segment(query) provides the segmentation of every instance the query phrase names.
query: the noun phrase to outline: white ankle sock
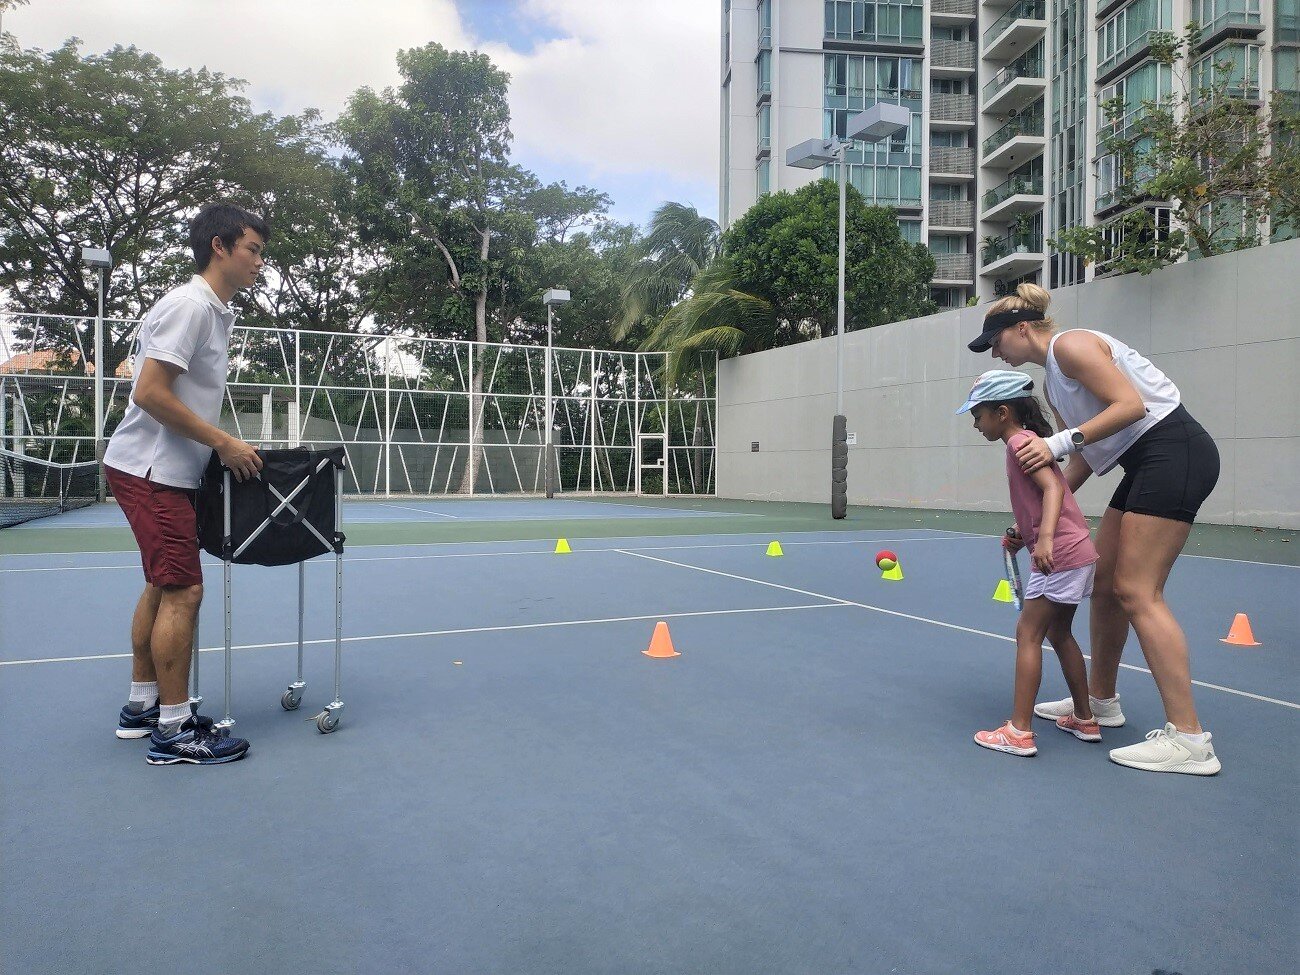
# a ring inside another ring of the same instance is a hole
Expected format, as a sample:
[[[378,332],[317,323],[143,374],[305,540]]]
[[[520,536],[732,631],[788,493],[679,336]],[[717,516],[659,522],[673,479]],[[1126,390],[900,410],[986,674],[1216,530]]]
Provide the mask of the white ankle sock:
[[[1094,704],[1108,705],[1116,703],[1119,699],[1119,695],[1109,698],[1099,698],[1090,696],[1090,701]]]
[[[188,702],[174,705],[160,705],[159,726],[170,725],[179,723],[190,717],[192,713]]]
[[[147,709],[157,702],[159,698],[157,682],[132,682],[129,699],[129,703],[144,705],[142,709]]]
[[[1200,745],[1206,744],[1210,737],[1208,732],[1204,732],[1193,734],[1184,733],[1179,731],[1179,737],[1189,742]]]

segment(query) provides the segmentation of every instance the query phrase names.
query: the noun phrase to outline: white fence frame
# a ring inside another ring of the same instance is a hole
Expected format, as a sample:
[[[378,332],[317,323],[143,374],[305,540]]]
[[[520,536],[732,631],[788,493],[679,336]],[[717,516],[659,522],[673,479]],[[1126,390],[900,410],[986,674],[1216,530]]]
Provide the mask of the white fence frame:
[[[374,333],[333,333],[236,326],[230,340],[231,369],[220,426],[258,446],[343,445],[349,457],[346,490],[355,495],[542,494],[547,347],[422,338]],[[712,495],[715,491],[716,356],[705,356],[688,392],[663,388],[665,354],[555,347],[551,349],[553,437],[558,490],[569,493],[636,493],[640,487],[639,435],[649,433],[666,437],[665,481],[647,486],[646,494]],[[0,313],[0,444],[45,460],[72,461],[94,459],[93,354],[94,319]],[[128,372],[105,379],[104,427],[109,436],[124,412],[132,381]],[[105,324],[117,335],[130,337],[138,322],[114,320]],[[15,358],[34,352],[50,352],[49,361]],[[57,322],[64,336],[56,341],[50,327]]]

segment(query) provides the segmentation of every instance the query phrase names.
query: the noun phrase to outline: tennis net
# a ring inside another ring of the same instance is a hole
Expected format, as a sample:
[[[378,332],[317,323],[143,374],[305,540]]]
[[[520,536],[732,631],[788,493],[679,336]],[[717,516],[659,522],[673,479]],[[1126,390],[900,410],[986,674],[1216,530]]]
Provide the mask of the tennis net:
[[[97,501],[99,466],[95,461],[67,464],[54,463],[6,449],[0,449],[0,528],[4,528],[89,505]]]

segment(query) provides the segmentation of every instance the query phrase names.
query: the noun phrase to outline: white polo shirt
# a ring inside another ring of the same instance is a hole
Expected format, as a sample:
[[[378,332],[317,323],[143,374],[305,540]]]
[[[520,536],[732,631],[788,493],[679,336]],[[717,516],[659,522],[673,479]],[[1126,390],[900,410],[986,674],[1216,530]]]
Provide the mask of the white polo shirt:
[[[134,403],[134,390],[146,357],[166,362],[186,370],[173,382],[173,393],[200,418],[215,425],[220,415],[229,369],[228,343],[236,313],[223,304],[205,280],[197,274],[189,282],[167,293],[144,318],[131,354],[135,363],[132,397],[123,418],[106,446],[105,465],[164,485],[196,489],[211,454],[211,448],[167,429]]]

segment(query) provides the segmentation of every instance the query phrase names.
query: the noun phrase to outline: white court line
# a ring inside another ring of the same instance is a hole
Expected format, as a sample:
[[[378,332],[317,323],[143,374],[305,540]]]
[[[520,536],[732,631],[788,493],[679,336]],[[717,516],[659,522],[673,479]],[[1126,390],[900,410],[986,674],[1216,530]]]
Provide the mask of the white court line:
[[[634,557],[779,589],[815,598],[824,599],[888,615],[1013,643],[1017,641],[1012,637],[883,608],[876,606],[770,582],[652,556],[643,555],[631,550],[622,550],[624,554]],[[1191,683],[1196,686],[1219,691],[1263,702],[1300,710],[1300,704],[1193,679]],[[1121,663],[1120,668],[1151,675],[1151,670],[1139,666]],[[1091,659],[1089,654],[1084,654],[1085,659]]]
[[[409,511],[456,520],[460,520],[458,516],[417,508],[385,502],[373,502],[377,505],[396,509]],[[391,522],[353,522],[350,524],[383,524]],[[403,524],[401,521],[396,524]]]
[[[417,555],[344,557],[344,564],[358,562],[393,561],[554,555],[550,548],[520,551],[454,553]],[[785,547],[829,545],[858,545],[895,544],[979,539],[990,540],[997,536],[955,534],[950,536],[918,538],[877,538],[857,540],[827,540],[787,542]],[[579,546],[571,552],[576,555],[600,552],[690,550],[763,547],[768,536],[760,536],[763,540],[746,543],[725,543],[690,545],[600,547]],[[123,565],[64,566],[0,569],[0,574],[125,569],[139,569],[138,559]],[[216,561],[204,560],[204,565],[219,565]],[[331,564],[327,559],[319,564]]]
[[[389,634],[378,634],[343,638],[341,643],[351,643],[537,629],[654,620],[777,612],[815,609],[838,608],[847,603],[837,600],[832,602],[772,607],[666,613],[620,617],[461,628]],[[0,667],[56,663],[63,663],[132,658],[130,652],[62,657],[24,659],[0,662]],[[246,650],[297,647],[297,640],[271,643],[235,645],[231,650]],[[304,645],[333,645],[334,638],[304,640]],[[223,652],[225,647],[200,648],[200,653]]]

